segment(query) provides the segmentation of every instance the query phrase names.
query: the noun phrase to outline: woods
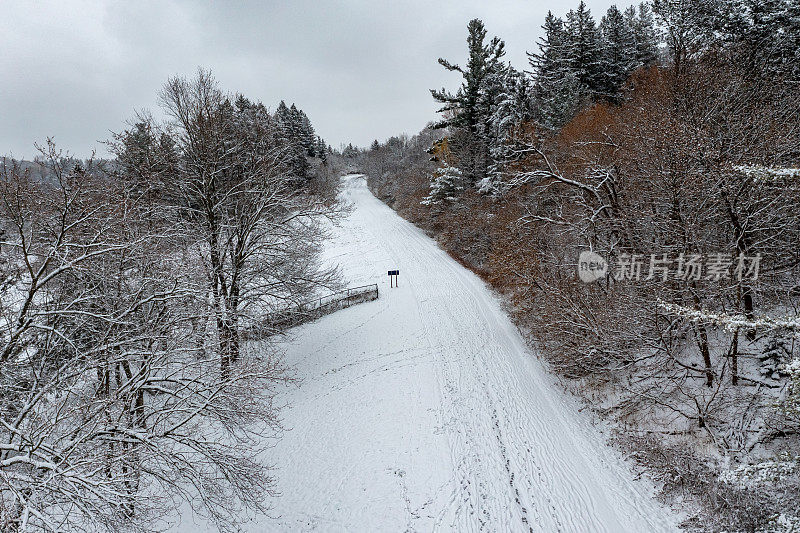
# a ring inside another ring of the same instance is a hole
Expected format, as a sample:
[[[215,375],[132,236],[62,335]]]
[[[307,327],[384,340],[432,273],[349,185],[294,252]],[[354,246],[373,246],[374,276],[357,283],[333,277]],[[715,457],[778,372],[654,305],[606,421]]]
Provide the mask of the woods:
[[[0,443],[0,527],[5,531],[153,530],[183,501],[224,530],[235,529],[245,510],[265,512],[276,489],[265,451],[280,429],[280,415],[273,401],[279,386],[294,379],[269,341],[242,343],[239,333],[269,312],[273,316],[321,288],[337,287],[336,273],[321,267],[317,257],[324,234],[320,223],[336,215],[336,174],[327,161],[326,149],[301,111],[270,113],[262,103],[224,93],[208,71],[200,70],[193,79],[171,78],[162,89],[161,100],[169,119],[160,123],[144,112],[110,142],[115,161],[78,161],[65,156],[49,141],[36,167],[5,160],[0,175],[0,295],[0,378],[2,382]]]
[[[713,531],[778,531],[797,517],[798,432],[796,371],[800,266],[800,157],[798,77],[799,10],[795,2],[743,3],[720,0],[689,2],[657,1],[621,11],[612,5],[598,24],[583,2],[563,18],[548,13],[537,51],[528,53],[532,74],[520,74],[503,61],[503,41],[489,39],[480,20],[469,22],[467,67],[440,60],[447,70],[461,73],[463,80],[457,92],[431,91],[445,118],[411,139],[396,138],[365,151],[360,158],[375,193],[404,216],[431,232],[449,253],[505,295],[518,324],[554,370],[602,416],[616,421],[618,444],[639,459],[639,465],[662,483],[662,496],[690,501],[687,526]],[[577,279],[578,256],[591,250],[609,262],[609,274],[590,284]],[[753,481],[753,468],[767,473]]]
[[[643,0],[639,4],[441,3],[205,3],[8,2],[0,19],[4,81],[0,100],[0,532],[388,531],[596,531],[797,533],[800,529],[800,2],[796,0]]]

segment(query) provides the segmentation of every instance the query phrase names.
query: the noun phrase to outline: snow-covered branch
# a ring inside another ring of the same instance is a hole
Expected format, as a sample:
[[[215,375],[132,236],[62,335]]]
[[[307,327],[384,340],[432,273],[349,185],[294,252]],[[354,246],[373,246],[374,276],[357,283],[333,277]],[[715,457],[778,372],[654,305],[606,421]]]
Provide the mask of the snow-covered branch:
[[[776,331],[781,330],[794,332],[800,335],[800,316],[790,316],[777,318],[766,316],[750,319],[742,314],[730,314],[697,309],[666,302],[662,300],[658,300],[659,307],[670,314],[682,317],[693,322],[706,322],[722,327],[729,331],[759,329],[767,331]]]

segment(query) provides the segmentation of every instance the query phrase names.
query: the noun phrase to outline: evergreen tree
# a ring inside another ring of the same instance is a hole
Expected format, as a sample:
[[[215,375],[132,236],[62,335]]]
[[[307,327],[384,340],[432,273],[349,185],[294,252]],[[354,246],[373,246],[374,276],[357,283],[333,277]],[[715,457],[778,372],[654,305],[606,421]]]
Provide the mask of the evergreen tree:
[[[602,70],[603,64],[601,36],[590,11],[583,0],[581,0],[577,9],[569,11],[566,18],[566,44],[565,49],[568,63],[581,84],[587,87],[593,94],[602,94],[604,87]]]
[[[300,142],[306,150],[308,156],[313,158],[316,154],[315,146],[316,136],[315,131],[310,121],[304,112],[299,110],[300,122]]]
[[[284,149],[284,159],[287,170],[295,179],[300,184],[304,183],[309,177],[310,166],[307,159],[308,150],[304,133],[304,125],[303,116],[294,103],[288,108],[282,100],[275,111],[274,120],[276,124],[275,131],[276,143]]]
[[[567,123],[577,114],[590,98],[591,94],[586,86],[580,82],[576,74],[568,69],[561,78],[549,84],[537,100],[537,123],[551,129],[558,129]]]
[[[291,130],[291,116],[288,108],[282,99],[275,112],[274,119],[276,124],[275,133],[275,139],[276,143],[283,146],[287,146],[290,142]]]
[[[253,107],[253,105],[251,101],[243,95],[237,94],[234,101],[234,106],[237,111],[242,112],[247,110]]]
[[[529,62],[536,75],[537,85],[556,80],[561,77],[570,67],[567,54],[567,37],[563,20],[548,12],[543,27],[544,35],[538,43],[539,53],[528,53]]]
[[[350,142],[347,146],[342,149],[342,157],[349,159],[354,159],[359,156],[359,150],[352,145]]]
[[[127,178],[135,180],[135,187],[140,193],[145,194],[152,198],[159,198],[169,201],[175,200],[175,189],[167,184],[167,179],[174,171],[178,164],[178,155],[173,138],[155,125],[151,116],[143,115],[131,128],[115,136],[115,151],[120,169]]]
[[[634,32],[616,6],[612,5],[602,19],[600,27],[603,39],[603,54],[601,86],[605,95],[615,101],[619,96],[619,90],[637,65],[636,52],[636,41]]]
[[[468,35],[467,39],[469,58],[465,69],[440,57],[439,63],[449,71],[459,72],[463,78],[461,86],[455,94],[445,90],[430,90],[433,98],[444,106],[438,112],[445,113],[445,118],[436,124],[435,128],[450,128],[456,155],[460,165],[473,183],[485,177],[490,165],[490,118],[500,93],[500,80],[506,67],[501,60],[505,53],[503,41],[496,37],[486,44],[486,30],[480,19],[472,19],[468,25]]]
[[[317,135],[316,142],[316,147],[315,151],[317,156],[321,159],[323,163],[327,163],[327,157],[329,149],[327,148],[325,143],[321,137]]]
[[[636,52],[635,50],[636,68],[649,66],[656,61],[658,52],[658,36],[655,26],[653,14],[648,4],[642,3],[637,8],[633,6],[628,7],[625,12],[625,23],[631,30],[634,36]]]
[[[309,171],[310,167],[307,158],[307,149],[305,140],[303,117],[293,102],[289,109],[289,145],[288,149],[290,170],[297,180],[302,183],[309,178]]]
[[[497,190],[497,182],[503,180],[503,174],[508,164],[517,160],[523,152],[518,149],[522,141],[521,125],[532,120],[534,113],[532,103],[532,88],[528,77],[512,68],[508,68],[502,81],[502,89],[491,117],[492,143],[490,148],[492,164],[489,170],[489,175],[479,183],[479,189],[483,192],[493,192]]]
[[[503,143],[506,136],[515,122],[516,108],[516,72],[509,65],[498,62],[497,64],[491,65],[485,78],[484,87],[480,94],[479,105],[480,115],[484,118],[479,125],[479,134],[482,142],[488,149],[488,156],[486,164],[486,169],[489,173],[495,162],[493,157],[497,147]]]
[[[446,163],[443,166],[436,169],[430,180],[430,190],[429,194],[421,203],[424,205],[432,205],[456,201],[464,188],[464,178],[461,171],[456,167],[451,166]]]
[[[528,53],[530,63],[534,73],[533,99],[535,103],[534,110],[534,118],[539,125],[551,129],[559,128],[571,119],[578,110],[585,99],[587,92],[572,68],[568,51],[568,38],[564,23],[561,19],[548,12],[543,26],[544,36],[538,44],[539,53]]]

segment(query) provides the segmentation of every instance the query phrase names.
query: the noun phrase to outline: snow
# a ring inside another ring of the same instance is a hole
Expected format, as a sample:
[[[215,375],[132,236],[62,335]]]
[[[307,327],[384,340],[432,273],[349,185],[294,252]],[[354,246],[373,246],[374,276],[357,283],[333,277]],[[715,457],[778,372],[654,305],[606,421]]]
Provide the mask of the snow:
[[[700,310],[671,303],[658,299],[658,305],[668,313],[683,317],[694,322],[709,322],[722,326],[728,331],[732,332],[738,329],[761,329],[766,331],[779,330],[795,331],[800,336],[800,316],[788,316],[776,318],[763,316],[751,320],[742,314],[715,313],[706,309]]]
[[[739,165],[732,168],[743,173],[751,178],[756,182],[774,181],[782,179],[793,178],[800,178],[800,168],[778,167],[768,167],[760,165]]]
[[[282,495],[274,501],[273,517],[259,517],[244,526],[245,531],[583,531],[602,532],[676,531],[677,518],[651,498],[652,486],[635,480],[629,466],[606,444],[602,433],[571,397],[566,396],[528,348],[492,293],[480,279],[454,261],[429,238],[370,194],[361,175],[345,176],[342,193],[356,208],[334,233],[326,249],[327,261],[340,264],[350,285],[380,284],[380,299],[343,310],[295,329],[283,347],[302,382],[283,393],[285,432],[271,454]],[[206,527],[186,512],[176,531],[199,531]],[[400,269],[399,288],[390,288],[386,270]]]
[[[764,483],[767,482],[779,483],[784,481],[791,476],[797,473],[800,456],[794,457],[786,456],[781,460],[774,460],[762,461],[754,464],[740,465],[734,469],[723,471],[720,476],[720,480],[728,483],[746,487],[750,484]]]

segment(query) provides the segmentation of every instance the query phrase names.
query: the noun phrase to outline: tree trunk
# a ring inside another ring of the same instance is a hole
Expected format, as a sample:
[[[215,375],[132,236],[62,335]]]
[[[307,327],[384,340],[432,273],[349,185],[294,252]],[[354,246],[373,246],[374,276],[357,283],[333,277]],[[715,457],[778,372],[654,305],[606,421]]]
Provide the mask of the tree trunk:
[[[706,377],[706,386],[710,388],[713,384],[713,380],[714,374],[711,360],[706,327],[702,324],[696,324],[696,328],[698,343],[703,359]]]
[[[710,353],[707,330],[704,324],[699,322],[695,325],[696,337],[703,359],[706,377],[706,385],[710,388],[713,384],[713,379],[714,375]],[[701,309],[701,302],[697,293],[696,284],[692,281],[691,286],[693,299],[696,309]]]
[[[750,286],[746,285],[742,285],[742,298],[745,315],[751,322],[754,318],[754,309],[753,292]],[[746,333],[747,338],[751,342],[755,340],[756,332],[754,328],[749,328]]]
[[[732,377],[731,382],[734,386],[738,384],[738,348],[739,328],[737,328],[734,333],[730,352],[731,364],[731,369]]]

